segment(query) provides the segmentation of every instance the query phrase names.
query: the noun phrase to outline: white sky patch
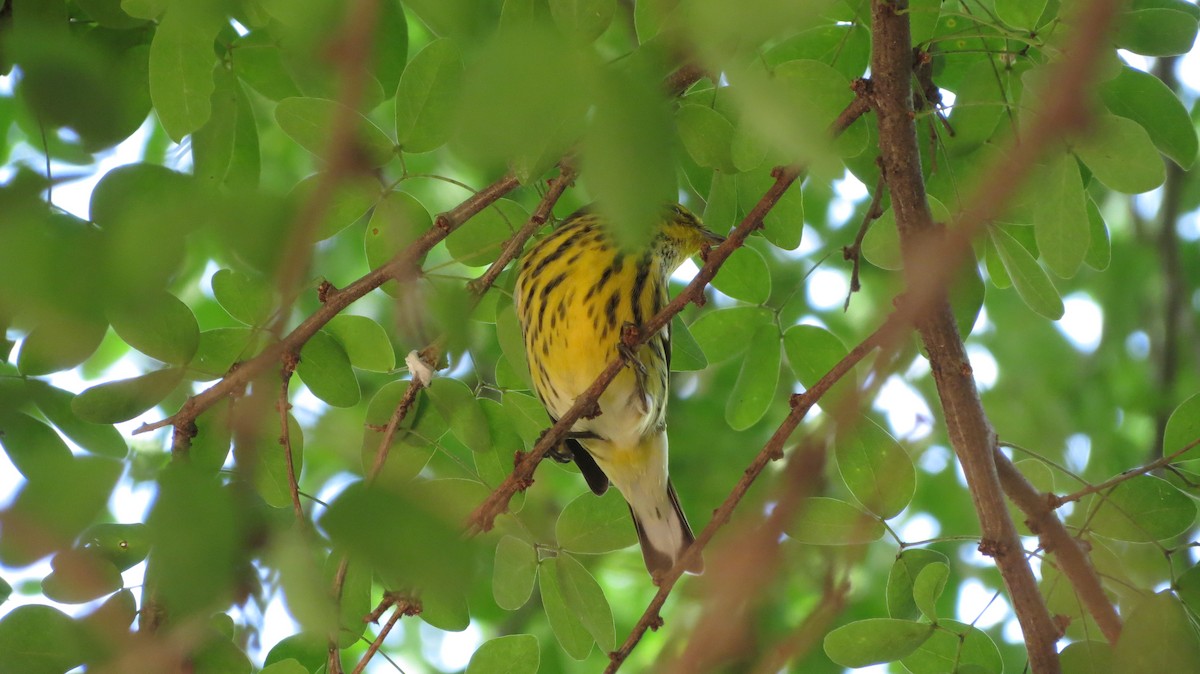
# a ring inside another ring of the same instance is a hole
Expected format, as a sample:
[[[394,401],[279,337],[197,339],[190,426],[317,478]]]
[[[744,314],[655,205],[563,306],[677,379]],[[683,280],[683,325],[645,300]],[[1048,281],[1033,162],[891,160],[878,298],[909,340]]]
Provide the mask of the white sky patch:
[[[483,633],[475,622],[471,622],[466,629],[460,632],[446,632],[422,623],[420,629],[423,656],[433,665],[443,671],[458,671],[465,668],[474,652],[483,642]]]
[[[1011,615],[1009,605],[1002,592],[997,597],[997,592],[986,587],[977,579],[972,578],[965,581],[960,585],[956,606],[956,614],[958,620],[969,623],[973,622],[977,628],[984,629],[994,626],[1007,619]]]
[[[1148,72],[1152,62],[1150,58],[1139,54],[1134,53],[1124,49],[1118,49],[1118,54],[1125,63],[1132,67],[1142,71]]]
[[[939,88],[939,92],[942,98],[942,104],[947,107],[953,107],[956,100],[956,95],[950,90]]]
[[[287,637],[300,632],[300,626],[294,620],[284,604],[282,591],[274,591],[263,612],[262,620],[258,622],[261,629],[258,641],[260,648],[257,653],[252,648],[249,654],[255,662],[261,662],[269,652],[278,642]]]
[[[974,567],[991,569],[995,567],[994,561],[988,557],[979,552],[977,542],[966,542],[959,546],[958,555],[959,559],[963,562]]]
[[[103,154],[94,165],[83,167],[52,163],[50,168],[54,174],[72,175],[87,174],[80,179],[55,185],[52,192],[52,202],[60,208],[80,218],[89,219],[89,205],[92,192],[99,181],[107,172],[117,167],[141,161],[153,120],[147,119],[137,131],[109,152]],[[38,164],[39,169],[45,164]]]
[[[822,250],[824,245],[823,240],[818,232],[810,227],[805,227],[800,244],[794,252],[795,255],[808,257]]]
[[[971,335],[979,335],[986,334],[992,331],[994,327],[990,321],[987,312],[986,307],[981,307],[972,329]]]
[[[919,468],[924,471],[931,474],[938,474],[942,472],[953,458],[949,449],[940,445],[932,445],[925,450],[918,459],[916,463]]]
[[[1194,90],[1200,89],[1200,52],[1194,49],[1181,57],[1177,66],[1176,72],[1181,82],[1188,88]],[[1123,56],[1125,51],[1121,51]]]
[[[836,195],[841,198],[853,202],[858,202],[868,197],[869,193],[867,187],[850,172],[846,171],[843,178],[833,183],[833,188]]]
[[[1064,317],[1054,324],[1078,351],[1089,354],[1095,351],[1101,340],[1103,332],[1103,312],[1098,304],[1086,293],[1078,292],[1064,297]]]
[[[1143,331],[1139,330],[1133,332],[1126,338],[1125,345],[1126,350],[1129,356],[1138,360],[1144,360],[1149,356],[1151,345],[1148,334]]]
[[[699,272],[699,266],[690,258],[686,258],[683,262],[672,275],[672,280],[684,283],[690,283]]]
[[[877,410],[884,413],[893,432],[898,438],[914,440],[926,437],[932,431],[932,413],[922,397],[902,379],[893,375],[883,384],[873,406]]]
[[[970,344],[965,348],[971,365],[975,382],[980,392],[987,391],[994,387],[999,373],[997,361],[987,348],[976,344]]]
[[[926,512],[917,512],[904,520],[897,533],[904,542],[913,542],[929,540],[939,536],[941,529],[940,524],[936,519]]]
[[[1183,215],[1178,219],[1176,228],[1178,236],[1185,241],[1190,242],[1194,242],[1200,239],[1200,217],[1194,212]]]
[[[1081,433],[1077,433],[1070,436],[1067,440],[1066,464],[1068,468],[1075,472],[1083,472],[1089,463],[1092,443],[1089,436]]]
[[[809,303],[816,310],[830,310],[842,306],[844,302],[849,289],[848,281],[843,273],[821,267],[812,273],[806,285]]]

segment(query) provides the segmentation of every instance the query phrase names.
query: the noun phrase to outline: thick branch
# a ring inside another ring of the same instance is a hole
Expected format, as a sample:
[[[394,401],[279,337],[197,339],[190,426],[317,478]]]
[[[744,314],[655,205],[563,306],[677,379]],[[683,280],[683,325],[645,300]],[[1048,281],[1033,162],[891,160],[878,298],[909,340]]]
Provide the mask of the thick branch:
[[[1038,535],[1041,547],[1048,552],[1055,554],[1061,571],[1070,581],[1076,592],[1097,623],[1109,643],[1115,645],[1122,629],[1122,622],[1102,588],[1097,573],[1081,543],[1069,534],[1054,512],[1051,502],[1051,495],[1040,493],[1020,472],[1006,456],[997,449],[995,453],[995,460],[1001,481],[1006,492],[1013,501],[1027,516],[1026,522],[1032,532]]]
[[[982,530],[981,552],[993,557],[1007,587],[1024,634],[1033,673],[1038,674],[1060,672],[1055,643],[1060,635],[1041,597],[1034,575],[1023,553],[1017,532],[1006,508],[993,457],[997,440],[980,402],[968,359],[942,284],[933,288],[928,309],[917,313],[915,322],[926,348],[944,412],[948,436],[963,467]],[[872,67],[875,108],[878,119],[883,172],[888,182],[904,255],[906,276],[910,284],[925,271],[919,252],[936,232],[925,193],[912,106],[911,74],[913,57],[908,16],[903,4],[872,0]],[[957,267],[942,260],[938,266]]]

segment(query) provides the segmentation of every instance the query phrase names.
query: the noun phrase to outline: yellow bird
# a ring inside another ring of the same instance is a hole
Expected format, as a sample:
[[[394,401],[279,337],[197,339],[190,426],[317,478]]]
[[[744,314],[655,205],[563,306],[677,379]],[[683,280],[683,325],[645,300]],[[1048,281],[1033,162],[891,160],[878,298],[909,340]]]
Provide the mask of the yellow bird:
[[[530,249],[520,261],[515,300],[535,389],[551,417],[558,420],[613,359],[625,352],[621,339],[626,324],[639,328],[668,302],[668,278],[684,260],[706,247],[720,243],[724,239],[705,228],[696,216],[680,205],[666,207],[647,246],[634,251],[619,247],[602,216],[586,208],[568,217],[557,229]],[[571,454],[555,457],[563,461],[575,460],[593,493],[604,494],[611,481],[629,504],[647,570],[657,579],[671,568],[695,539],[668,476],[668,445],[665,414],[668,397],[671,345],[669,324],[628,357],[628,363],[599,399],[599,416],[576,422],[565,444]],[[699,574],[703,563],[698,561],[687,570]]]

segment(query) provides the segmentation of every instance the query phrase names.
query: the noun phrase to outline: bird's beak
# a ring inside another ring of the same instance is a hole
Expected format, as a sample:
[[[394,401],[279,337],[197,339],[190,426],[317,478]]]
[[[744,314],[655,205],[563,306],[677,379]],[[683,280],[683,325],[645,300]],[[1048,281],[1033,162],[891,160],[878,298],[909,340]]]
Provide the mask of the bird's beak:
[[[703,232],[704,242],[711,247],[717,246],[723,243],[726,239],[725,237],[717,234],[704,228]]]

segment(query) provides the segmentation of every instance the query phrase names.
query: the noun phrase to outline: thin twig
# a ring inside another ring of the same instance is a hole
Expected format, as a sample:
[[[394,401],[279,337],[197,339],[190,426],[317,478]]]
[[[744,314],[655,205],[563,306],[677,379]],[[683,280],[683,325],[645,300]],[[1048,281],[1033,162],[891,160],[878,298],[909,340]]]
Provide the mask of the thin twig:
[[[381,605],[386,611],[386,605],[394,605],[395,609],[389,619],[381,628],[375,639],[371,643],[352,671],[352,674],[361,674],[369,662],[378,651],[387,636],[401,617],[418,615],[422,609],[421,604],[408,598],[389,595]],[[383,611],[379,612],[372,621],[376,621]]]
[[[754,670],[754,674],[774,674],[784,670],[787,663],[806,653],[810,652],[822,638],[830,624],[843,608],[850,590],[850,583],[847,578],[835,583],[832,578],[827,578],[820,601],[793,632],[782,639],[762,657]]]
[[[1055,509],[1067,503],[1078,501],[1087,495],[1104,491],[1130,479],[1150,472],[1166,466],[1183,454],[1200,445],[1200,438],[1197,438],[1179,449],[1152,462],[1138,468],[1132,469],[1099,484],[1088,486],[1068,495],[1060,497],[1052,495],[1049,505]]]
[[[783,457],[784,444],[814,405],[863,358],[878,346],[887,342],[893,332],[898,326],[895,320],[897,314],[892,314],[886,322],[855,347],[808,390],[791,398],[791,411],[747,468],[730,493],[714,513],[712,518],[674,567],[661,578],[658,591],[622,646],[610,655],[610,663],[604,673],[611,674],[617,671],[647,630],[662,624],[659,612],[680,576],[699,557],[718,529],[728,522],[732,513],[754,482],[770,462]]]
[[[500,255],[480,277],[468,283],[468,288],[477,298],[482,296],[492,285],[508,264],[520,254],[529,238],[547,222],[553,208],[563,193],[574,182],[577,172],[570,160],[564,160],[560,165],[560,175],[551,181],[546,193],[540,201],[537,207],[526,223],[506,242]]]
[[[298,361],[295,355],[291,353],[290,357],[285,356],[281,372],[280,394],[276,405],[280,421],[280,443],[283,447],[290,494],[294,512],[298,522],[303,524],[307,522],[299,496],[298,476],[295,469],[288,414],[291,407],[289,400],[289,388],[291,379]]]
[[[842,310],[847,311],[853,294],[861,289],[860,278],[861,249],[863,241],[873,222],[882,216],[882,202],[883,196],[886,192],[886,183],[881,168],[881,173],[876,185],[871,202],[864,216],[852,245],[843,248],[843,258],[852,261],[852,271],[849,290]]]

